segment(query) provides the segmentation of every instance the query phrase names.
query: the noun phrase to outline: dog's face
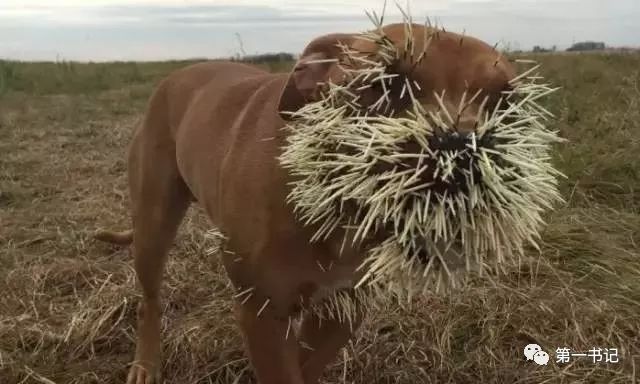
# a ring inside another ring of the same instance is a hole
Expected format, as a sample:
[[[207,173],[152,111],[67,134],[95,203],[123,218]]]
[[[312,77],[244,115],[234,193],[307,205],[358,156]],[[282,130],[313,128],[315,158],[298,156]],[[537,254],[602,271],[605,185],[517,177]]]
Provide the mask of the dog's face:
[[[407,81],[412,87],[413,96],[421,103],[425,113],[436,112],[444,107],[455,120],[455,128],[462,133],[468,133],[475,128],[480,110],[492,111],[506,92],[511,90],[510,80],[516,76],[515,70],[509,61],[492,47],[477,39],[437,30],[420,25],[412,24],[413,47],[406,48],[406,24],[391,24],[382,30],[400,54],[388,69],[388,74],[396,77],[387,90],[380,84],[374,84],[370,87],[358,90],[357,84],[353,87],[360,97],[359,102],[370,115],[381,114],[401,116],[412,103],[403,88]],[[289,81],[280,101],[280,112],[294,111],[306,104],[319,98],[323,86],[330,82],[341,85],[345,84],[344,61],[340,61],[343,68],[331,60],[341,59],[344,50],[339,45],[366,58],[378,50],[376,44],[355,35],[335,34],[318,38],[308,45],[289,77]],[[388,110],[371,108],[388,89],[391,100]]]
[[[346,232],[355,227],[354,240],[370,242],[371,273],[404,270],[404,259],[418,260],[423,264],[425,277],[436,259],[447,271],[453,268],[471,268],[482,256],[470,260],[471,255],[495,254],[498,260],[503,249],[519,250],[521,241],[535,235],[538,220],[530,212],[540,212],[555,196],[543,191],[554,190],[556,171],[547,164],[549,145],[556,138],[542,125],[546,111],[535,101],[552,91],[545,84],[537,84],[538,75],[528,76],[532,71],[517,75],[514,67],[492,47],[476,39],[412,24],[396,24],[362,35],[328,35],[315,40],[308,46],[289,77],[280,100],[280,110],[289,131],[280,161],[290,172],[292,189],[288,196],[302,222],[319,226],[311,240],[325,238],[340,226]]]
[[[293,112],[322,98],[328,84],[347,87],[352,94],[356,94],[358,107],[368,116],[406,117],[415,111],[416,104],[421,107],[420,113],[428,117],[432,113],[452,118],[446,124],[463,138],[474,131],[482,117],[481,112],[489,113],[497,107],[506,92],[513,90],[510,81],[517,75],[511,63],[492,47],[477,39],[413,24],[409,30],[406,24],[393,24],[382,28],[382,34],[387,38],[395,57],[386,63],[385,76],[393,77],[392,81],[366,82],[354,81],[347,71],[369,66],[381,58],[375,54],[381,50],[379,44],[360,35],[334,34],[323,36],[312,41],[306,48],[292,71],[280,101],[280,112]],[[381,162],[371,168],[370,172],[380,175],[391,172],[396,166],[392,163]],[[378,243],[394,231],[387,228],[378,228],[373,234],[373,242]],[[419,149],[415,142],[409,141],[398,152],[417,153]],[[404,161],[411,168],[420,168],[416,157]],[[435,182],[429,172],[419,178],[422,183]],[[363,61],[345,59],[347,52],[352,56],[363,57]],[[443,183],[440,193],[457,183]],[[458,144],[454,138],[453,146],[464,146],[468,144],[461,140]],[[382,106],[380,101],[387,93],[389,101]],[[288,113],[282,113],[283,119],[288,120]],[[436,169],[436,164],[429,164],[429,168]]]

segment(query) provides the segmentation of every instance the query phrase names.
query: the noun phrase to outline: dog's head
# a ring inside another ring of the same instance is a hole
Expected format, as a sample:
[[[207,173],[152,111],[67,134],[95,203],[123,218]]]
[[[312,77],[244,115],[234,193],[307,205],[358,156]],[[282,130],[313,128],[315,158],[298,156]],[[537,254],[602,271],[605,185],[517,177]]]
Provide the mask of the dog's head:
[[[512,64],[493,47],[477,39],[416,24],[391,24],[381,30],[397,52],[397,57],[391,58],[387,70],[388,75],[395,76],[394,81],[374,83],[362,90],[357,83],[351,84],[351,91],[358,94],[360,106],[371,114],[388,114],[392,111],[399,116],[411,105],[407,89],[403,92],[404,85],[409,83],[415,98],[419,100],[426,112],[439,110],[444,106],[450,115],[455,117],[456,128],[464,132],[470,132],[476,125],[480,109],[492,110],[507,91],[513,90],[510,82],[517,74]],[[318,100],[326,84],[346,85],[350,80],[345,71],[365,64],[380,52],[381,48],[376,42],[367,40],[363,35],[346,34],[331,34],[314,39],[306,48],[291,72],[279,103],[279,110],[285,119],[289,118],[288,112],[294,112],[306,104]],[[387,90],[391,101],[386,111],[374,105]],[[363,61],[345,60],[345,51],[361,57]]]
[[[360,35],[333,34],[318,38],[309,44],[289,76],[278,106],[290,133],[280,161],[290,172],[293,187],[288,197],[304,222],[318,227],[312,240],[326,239],[336,228],[355,229],[354,240],[374,241],[369,274],[408,269],[404,260],[419,260],[425,277],[438,263],[446,271],[483,264],[483,255],[493,253],[494,260],[502,261],[504,253],[520,252],[523,240],[533,242],[541,223],[540,213],[560,198],[556,188],[557,171],[549,164],[550,144],[559,140],[543,123],[548,112],[537,103],[540,98],[553,91],[530,71],[517,76],[514,66],[492,47],[477,39],[410,23],[388,25]]]

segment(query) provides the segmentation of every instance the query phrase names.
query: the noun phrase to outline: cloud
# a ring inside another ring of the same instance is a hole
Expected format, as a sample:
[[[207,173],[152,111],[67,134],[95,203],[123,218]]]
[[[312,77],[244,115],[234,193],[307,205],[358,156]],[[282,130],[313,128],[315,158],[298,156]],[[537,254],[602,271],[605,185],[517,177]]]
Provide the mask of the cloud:
[[[291,0],[277,0],[271,1],[259,0],[213,1],[178,1],[164,0],[96,1],[60,0],[53,2],[47,2],[32,0],[4,0],[0,7],[0,18],[6,22],[32,20],[37,16],[43,18],[39,21],[53,24],[82,23],[89,25],[95,22],[102,24],[106,22],[116,23],[132,19],[147,22],[179,22],[183,23],[250,22],[321,20],[364,18],[364,10],[376,10],[380,13],[383,2],[378,3],[361,0],[353,0],[349,2],[311,0],[306,2]],[[428,2],[415,1],[412,10],[417,15],[425,15],[427,11],[431,11],[444,9],[457,0],[432,0]],[[399,16],[399,11],[393,6],[387,6],[387,13],[391,16]]]
[[[313,37],[330,32],[355,32],[372,26],[362,11],[371,8],[380,11],[383,2],[366,0],[339,1],[334,0],[117,0],[0,0],[0,56],[28,58],[55,58],[52,52],[71,59],[106,59],[110,58],[151,59],[232,55],[239,50],[235,33],[241,34],[248,53],[279,51],[300,52]],[[640,19],[640,3],[636,0],[509,0],[412,0],[412,13],[417,21],[423,21],[426,16],[437,17],[451,31],[465,31],[492,44],[498,41],[516,43],[524,49],[535,45],[569,45],[575,40],[600,40],[615,45],[640,45],[640,25],[634,21]],[[389,0],[387,22],[399,21],[400,17],[393,0]]]
[[[11,25],[34,22],[61,25],[86,25],[89,29],[92,25],[138,23],[176,23],[200,25],[204,24],[255,23],[339,22],[365,20],[363,9],[381,10],[383,2],[359,0],[344,1],[298,0],[238,0],[234,1],[192,0],[118,0],[114,1],[98,0],[58,0],[54,1],[24,0],[4,0],[0,6],[0,21]],[[411,4],[412,14],[419,19],[427,15],[445,17],[508,18],[559,20],[566,22],[573,20],[598,20],[634,16],[640,17],[640,4],[635,0],[620,0],[605,2],[598,0],[437,0],[422,1],[413,0]],[[390,19],[399,20],[399,12],[390,0],[386,10]]]

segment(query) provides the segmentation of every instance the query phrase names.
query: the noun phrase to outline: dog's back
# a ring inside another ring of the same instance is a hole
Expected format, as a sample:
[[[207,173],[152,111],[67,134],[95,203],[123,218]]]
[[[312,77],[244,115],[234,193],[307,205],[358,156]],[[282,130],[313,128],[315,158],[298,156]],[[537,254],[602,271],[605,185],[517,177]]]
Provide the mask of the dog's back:
[[[278,164],[278,156],[284,143],[282,128],[285,123],[278,111],[278,103],[289,74],[272,74],[259,68],[239,63],[217,61],[192,65],[173,72],[159,84],[149,102],[143,122],[135,132],[129,152],[129,179],[134,218],[139,215],[135,212],[140,207],[159,209],[147,197],[167,188],[169,195],[162,198],[169,209],[181,212],[184,200],[197,200],[218,228],[231,235],[236,246],[250,253],[256,253],[254,247],[270,247],[264,240],[300,238],[300,231],[307,231],[296,224],[292,211],[286,207],[287,175]],[[133,239],[133,231],[120,232],[97,231],[96,238],[120,244],[129,244]],[[294,250],[297,245],[305,248],[309,245],[288,243]]]
[[[225,61],[211,61],[191,65],[172,72],[159,83],[150,98],[143,121],[136,129],[129,150],[129,179],[133,190],[143,181],[135,182],[146,172],[145,167],[153,168],[150,172],[161,179],[164,172],[177,174],[180,183],[184,184],[184,179],[178,170],[177,140],[178,136],[183,137],[181,161],[185,163],[181,170],[190,176],[195,171],[190,168],[190,155],[200,151],[212,156],[207,163],[209,170],[207,178],[217,180],[219,168],[221,157],[231,139],[231,129],[240,110],[245,107],[253,91],[275,76],[259,68],[244,64]],[[100,230],[94,235],[97,239],[123,245],[130,244],[133,239],[133,231],[116,232]],[[196,198],[195,187],[191,186],[191,198]],[[183,140],[191,134],[195,134],[195,140]],[[137,202],[133,201],[133,207],[138,206]],[[166,161],[165,167],[158,166]],[[185,130],[197,132],[184,133]]]
[[[265,71],[257,67],[245,64],[226,61],[211,61],[194,64],[174,71],[158,85],[148,107],[147,114],[166,114],[171,131],[174,138],[186,114],[192,107],[193,102],[199,98],[205,98],[209,109],[218,105],[224,100],[230,100],[231,92],[234,92],[246,100],[250,96],[251,90],[274,76],[278,76]],[[232,115],[242,103],[228,103],[227,114]],[[200,113],[196,109],[194,113]]]
[[[151,103],[148,113],[165,118],[175,146],[175,156],[180,175],[196,199],[201,203],[217,225],[228,231],[233,231],[234,222],[247,222],[243,216],[249,214],[254,216],[250,223],[260,219],[256,217],[269,204],[266,200],[272,192],[282,199],[281,191],[274,191],[273,183],[278,183],[280,178],[274,176],[278,146],[274,141],[284,123],[278,114],[277,103],[288,74],[272,74],[253,66],[229,62],[212,62],[193,65],[178,71],[167,78],[158,88],[158,96],[162,95],[162,99]]]

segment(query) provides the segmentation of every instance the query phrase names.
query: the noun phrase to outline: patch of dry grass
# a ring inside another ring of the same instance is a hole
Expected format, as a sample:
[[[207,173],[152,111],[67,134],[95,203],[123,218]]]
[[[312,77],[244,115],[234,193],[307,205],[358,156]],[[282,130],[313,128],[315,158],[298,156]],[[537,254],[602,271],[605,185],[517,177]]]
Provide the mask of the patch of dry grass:
[[[640,107],[640,55],[542,55],[544,74],[562,87],[549,106],[558,114],[557,127],[570,143],[557,149],[556,164],[569,176],[561,188],[569,202],[550,215],[541,255],[531,253],[531,262],[497,281],[479,281],[464,291],[447,296],[422,297],[409,308],[392,307],[372,314],[357,337],[324,376],[330,383],[636,383],[640,374]],[[0,383],[123,383],[133,350],[135,307],[139,298],[129,252],[94,242],[89,236],[96,227],[128,227],[124,151],[155,81],[181,63],[104,67],[73,64],[73,70],[63,69],[70,82],[52,83],[50,64],[4,64],[4,87],[0,95],[0,341]],[[174,383],[247,383],[253,380],[230,310],[231,293],[220,263],[204,253],[203,233],[209,226],[199,209],[192,209],[180,232],[168,266],[165,285],[165,378]],[[567,365],[556,364],[554,351],[558,346],[584,351],[594,347],[619,347],[619,364],[594,363],[584,358]],[[543,368],[524,361],[522,349],[533,341],[552,355],[549,365]]]

